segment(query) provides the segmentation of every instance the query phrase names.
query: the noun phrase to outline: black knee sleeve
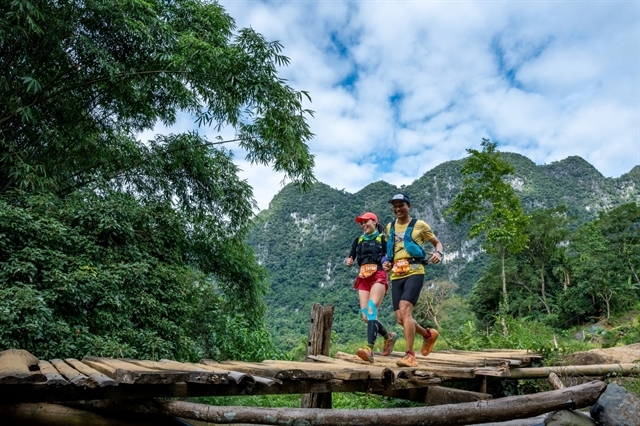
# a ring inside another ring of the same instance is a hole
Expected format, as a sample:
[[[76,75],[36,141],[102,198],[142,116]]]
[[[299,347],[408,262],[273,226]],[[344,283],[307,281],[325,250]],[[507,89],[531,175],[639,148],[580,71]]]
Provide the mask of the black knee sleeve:
[[[373,348],[378,332],[378,325],[380,323],[376,320],[370,320],[367,324],[367,333],[368,341],[369,345]]]
[[[387,336],[388,332],[382,324],[377,320],[376,321],[377,325],[377,329],[378,333],[379,334],[383,336]]]

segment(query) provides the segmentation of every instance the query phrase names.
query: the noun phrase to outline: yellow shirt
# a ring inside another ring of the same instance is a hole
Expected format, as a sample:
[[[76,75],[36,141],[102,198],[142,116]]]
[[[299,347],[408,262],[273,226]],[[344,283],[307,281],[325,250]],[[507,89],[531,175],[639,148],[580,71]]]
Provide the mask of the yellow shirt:
[[[404,236],[409,223],[403,225],[396,223],[395,226],[395,236],[389,236],[391,226],[390,222],[386,228],[386,235],[389,240],[393,237],[394,246],[393,260],[410,258],[412,257],[404,248]],[[417,220],[411,235],[415,243],[422,247],[425,242],[432,240],[435,236],[430,227],[427,223],[421,220]],[[424,266],[420,264],[410,264],[411,268],[408,272],[401,275],[397,275],[391,271],[391,280],[405,278],[409,276],[425,273]],[[391,257],[391,253],[387,253],[387,256]]]

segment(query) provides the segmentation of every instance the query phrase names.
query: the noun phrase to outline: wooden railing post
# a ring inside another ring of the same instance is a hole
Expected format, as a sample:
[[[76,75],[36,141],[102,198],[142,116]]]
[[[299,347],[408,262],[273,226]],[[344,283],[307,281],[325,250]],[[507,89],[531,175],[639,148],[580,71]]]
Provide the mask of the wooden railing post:
[[[317,303],[312,306],[306,355],[322,355],[329,356],[331,331],[333,319],[334,305],[321,306]],[[301,408],[332,408],[332,393],[312,393],[310,394],[303,394],[301,400]]]

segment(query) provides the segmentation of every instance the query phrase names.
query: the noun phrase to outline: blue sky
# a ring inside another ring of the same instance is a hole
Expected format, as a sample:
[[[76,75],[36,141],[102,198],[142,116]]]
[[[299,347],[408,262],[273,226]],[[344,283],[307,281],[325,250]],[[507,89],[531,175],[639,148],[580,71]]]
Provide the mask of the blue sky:
[[[316,161],[315,175],[320,182],[354,193],[371,182],[383,180],[396,185],[409,184],[440,163],[465,157],[467,148],[479,148],[483,136],[499,143],[499,150],[521,153],[541,165],[577,155],[592,163],[605,177],[618,177],[640,163],[640,1],[283,1],[221,0],[222,4],[240,27],[251,27],[270,40],[279,40],[292,63],[280,72],[293,88],[309,91],[313,101],[306,106],[316,112],[310,123],[316,136],[309,144]],[[243,152],[231,145],[243,175],[252,185],[260,208],[265,208],[281,187],[282,176],[245,162]]]

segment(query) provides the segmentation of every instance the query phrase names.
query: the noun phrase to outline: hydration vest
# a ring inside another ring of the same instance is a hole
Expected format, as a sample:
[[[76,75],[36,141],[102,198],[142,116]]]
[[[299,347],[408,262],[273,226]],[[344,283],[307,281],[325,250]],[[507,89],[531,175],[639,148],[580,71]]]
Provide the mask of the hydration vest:
[[[376,238],[369,240],[365,240],[363,234],[358,239],[356,254],[357,261],[359,266],[366,264],[378,264],[380,267],[380,262],[385,253],[384,252],[384,245],[383,240],[384,236],[381,232]]]
[[[418,219],[412,218],[407,227],[403,238],[404,244],[404,249],[408,252],[411,257],[408,259],[410,263],[419,263],[423,264],[426,263],[426,253],[421,246],[414,241],[411,235]],[[392,221],[390,229],[389,236],[387,243],[387,255],[390,261],[393,262],[395,253],[395,225],[396,221]]]

